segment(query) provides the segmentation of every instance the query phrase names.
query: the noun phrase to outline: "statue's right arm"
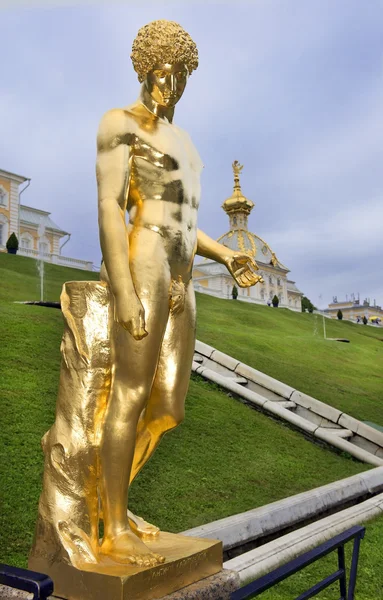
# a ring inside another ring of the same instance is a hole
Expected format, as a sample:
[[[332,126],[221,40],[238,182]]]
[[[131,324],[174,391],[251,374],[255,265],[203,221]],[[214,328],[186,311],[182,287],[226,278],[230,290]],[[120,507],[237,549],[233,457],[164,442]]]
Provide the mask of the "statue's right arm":
[[[124,209],[124,196],[126,183],[129,178],[129,156],[130,150],[126,143],[119,143],[121,133],[124,129],[124,111],[116,109],[108,112],[101,121],[97,139],[97,162],[96,167],[98,190],[99,226],[101,248],[112,291],[115,301],[115,319],[131,333],[135,339],[141,339],[147,335],[145,328],[144,310],[141,303],[136,294],[129,266],[129,244],[126,232]]]

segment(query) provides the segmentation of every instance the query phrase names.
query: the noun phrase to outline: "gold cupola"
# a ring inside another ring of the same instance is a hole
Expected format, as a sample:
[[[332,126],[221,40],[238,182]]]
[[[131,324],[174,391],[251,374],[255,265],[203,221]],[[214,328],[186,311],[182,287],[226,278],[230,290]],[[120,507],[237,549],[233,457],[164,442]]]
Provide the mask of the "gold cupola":
[[[234,176],[234,188],[232,196],[225,200],[222,205],[223,210],[228,214],[230,222],[230,230],[242,229],[247,230],[248,228],[247,224],[248,216],[254,207],[254,203],[243,195],[240,184],[239,177],[244,165],[240,165],[238,161],[234,161],[232,165]]]

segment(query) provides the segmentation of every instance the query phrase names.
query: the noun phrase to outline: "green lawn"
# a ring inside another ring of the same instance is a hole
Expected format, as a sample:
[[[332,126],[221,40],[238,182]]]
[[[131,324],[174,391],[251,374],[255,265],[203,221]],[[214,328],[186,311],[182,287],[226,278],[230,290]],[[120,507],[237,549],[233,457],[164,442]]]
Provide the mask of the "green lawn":
[[[131,508],[169,531],[178,531],[252,508],[365,470],[370,467],[311,443],[298,433],[239,403],[198,377],[193,377],[188,395],[185,424],[169,435],[134,484],[131,494]],[[62,318],[59,310],[16,304],[12,300],[38,299],[39,289],[34,260],[0,254],[0,307],[1,329],[0,360],[0,409],[2,418],[0,436],[0,561],[24,567],[31,543],[41,483],[42,468],[41,437],[53,422],[60,363],[59,347],[62,330]],[[269,373],[264,356],[268,329],[271,336],[269,363],[277,364],[279,360],[286,376],[288,369],[288,353],[276,349],[279,330],[282,334],[280,346],[284,346],[288,331],[308,340],[313,321],[312,315],[297,315],[230,302],[199,296],[199,337]],[[366,585],[383,583],[382,569],[378,569],[379,531],[383,530],[383,519],[368,528],[366,557],[364,563]],[[96,274],[46,265],[46,299],[57,301],[63,281],[77,279],[96,279]],[[377,333],[371,328],[351,333],[365,342],[366,352],[380,343],[373,337]],[[277,600],[290,597],[283,590],[279,596],[268,596]],[[317,376],[314,368],[309,372],[311,381]],[[358,595],[358,600],[367,600],[367,596]],[[321,342],[312,335],[315,345]],[[369,595],[369,600],[381,597]],[[294,384],[307,391],[303,385]]]
[[[37,261],[30,258],[4,253],[0,253],[0,303],[4,301],[23,301],[40,300],[40,278],[37,266]],[[44,263],[44,301],[58,301],[61,291],[62,286],[65,281],[78,280],[94,280],[99,278],[99,274],[93,272],[70,268],[56,266],[49,263]]]
[[[349,344],[323,340],[322,316],[306,313],[294,313],[286,309],[275,309],[259,305],[252,305],[237,301],[222,300],[198,294],[197,338],[271,376],[343,411],[358,419],[383,425],[383,329],[326,319],[327,337],[344,337],[350,340]]]

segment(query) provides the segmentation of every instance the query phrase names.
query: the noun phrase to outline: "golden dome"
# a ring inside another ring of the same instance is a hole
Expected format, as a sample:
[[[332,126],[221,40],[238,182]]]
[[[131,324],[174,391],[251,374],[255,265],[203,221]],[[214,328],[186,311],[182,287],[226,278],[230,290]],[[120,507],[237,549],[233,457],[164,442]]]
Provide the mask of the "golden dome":
[[[244,213],[246,216],[249,215],[254,206],[254,203],[243,195],[241,188],[239,179],[239,175],[243,168],[243,165],[240,165],[238,161],[234,161],[233,166],[232,164],[234,175],[234,188],[232,196],[228,198],[223,202],[222,207],[228,215],[235,213]]]

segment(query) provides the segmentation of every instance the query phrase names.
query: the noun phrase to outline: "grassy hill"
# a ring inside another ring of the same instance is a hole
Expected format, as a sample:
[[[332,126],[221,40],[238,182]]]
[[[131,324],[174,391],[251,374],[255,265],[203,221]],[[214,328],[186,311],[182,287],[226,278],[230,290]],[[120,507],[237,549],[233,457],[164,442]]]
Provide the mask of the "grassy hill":
[[[287,309],[276,309],[265,306],[248,304],[236,301],[222,300],[198,294],[197,338],[269,375],[349,414],[358,419],[383,425],[383,329],[340,321],[326,319],[327,337],[342,337],[350,340],[349,344],[331,341],[323,339],[322,316],[306,313],[294,313]]]
[[[18,301],[31,301],[40,300],[40,278],[36,260],[26,257],[4,253],[0,253],[0,302],[5,301],[11,302]],[[44,301],[57,301],[60,295],[62,286],[64,282],[74,280],[94,280],[99,279],[99,274],[94,272],[58,266],[48,263],[44,263]]]
[[[134,484],[131,494],[131,508],[166,529],[177,531],[258,506],[365,470],[369,467],[307,441],[302,435],[237,402],[198,377],[193,377],[189,390],[185,423],[170,434]],[[0,489],[0,561],[23,566],[31,544],[41,483],[42,468],[41,437],[53,422],[60,364],[59,346],[62,333],[62,317],[58,310],[12,303],[20,300],[40,298],[35,260],[0,253],[0,370],[0,412],[1,416],[0,445],[1,480]],[[324,391],[327,384],[316,372],[323,373],[322,357],[310,362],[304,354],[316,348],[324,354],[328,370],[333,371],[326,357],[326,345],[313,331],[314,317],[198,296],[199,322],[198,337],[245,361],[306,391],[310,382],[318,398],[313,381],[320,381]],[[46,299],[57,301],[63,281],[77,279],[96,279],[97,274],[46,264]],[[371,571],[376,573],[376,586],[383,580],[375,564],[379,551],[377,541],[383,532],[381,520],[370,526],[373,533],[367,559],[366,584],[370,585]],[[364,347],[365,356],[373,356],[372,348],[380,348],[377,332],[371,328],[353,328],[351,348]],[[291,379],[302,374],[295,367],[294,359],[304,361],[305,377],[297,383]],[[330,352],[342,352],[343,345],[329,343]],[[372,594],[358,597],[362,600],[376,598]],[[333,323],[335,329],[348,324]],[[326,377],[336,378],[336,373],[328,373]],[[300,340],[307,351],[300,350]],[[374,393],[370,390],[372,407]],[[353,370],[350,358],[349,371]],[[289,355],[292,363],[289,371]]]
[[[197,293],[197,335],[199,339],[278,379],[344,411],[359,419],[383,425],[383,329],[326,319],[327,337],[344,337],[350,340],[350,345],[323,339],[322,317],[318,315],[297,313],[283,309],[218,299]],[[4,281],[7,285],[0,285],[0,301],[38,300],[40,296],[40,284],[35,260],[23,257],[0,254],[0,281]],[[78,279],[98,279],[97,273],[45,264],[45,300],[58,300],[63,282]]]

